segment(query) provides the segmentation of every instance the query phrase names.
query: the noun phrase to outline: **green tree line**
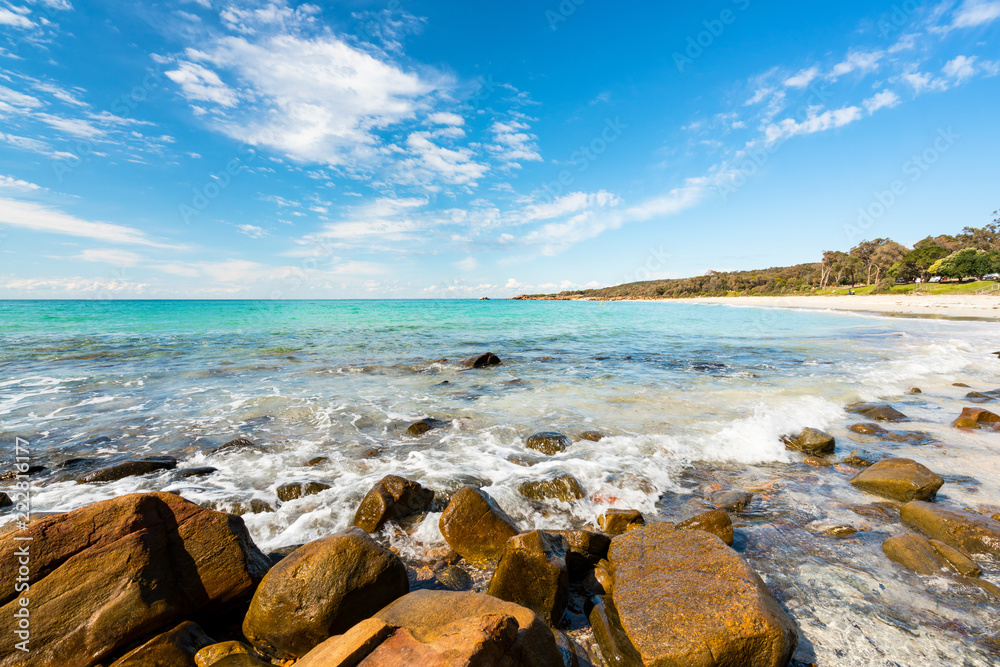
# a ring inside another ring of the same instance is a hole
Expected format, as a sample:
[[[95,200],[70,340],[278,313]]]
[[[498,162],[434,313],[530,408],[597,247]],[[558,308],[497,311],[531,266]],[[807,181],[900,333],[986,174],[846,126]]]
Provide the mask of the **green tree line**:
[[[873,292],[887,291],[897,282],[927,281],[936,276],[951,279],[979,278],[1000,272],[1000,210],[993,222],[981,228],[966,227],[957,235],[928,236],[910,248],[886,237],[863,241],[849,251],[825,251],[820,262],[756,270],[727,272],[711,271],[702,276],[686,278],[644,281],[604,288],[560,292],[555,298],[680,298],[698,296],[757,295],[776,295],[806,292],[834,287],[853,287],[875,285]],[[532,295],[537,298],[552,298],[554,295]]]

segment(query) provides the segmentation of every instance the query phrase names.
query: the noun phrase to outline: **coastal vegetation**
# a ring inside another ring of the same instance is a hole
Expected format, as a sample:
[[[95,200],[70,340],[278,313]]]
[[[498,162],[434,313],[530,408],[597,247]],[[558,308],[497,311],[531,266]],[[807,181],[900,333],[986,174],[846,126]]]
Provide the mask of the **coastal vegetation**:
[[[593,289],[564,291],[554,295],[520,295],[517,299],[649,299],[736,296],[820,295],[853,291],[857,293],[906,293],[914,290],[940,292],[973,292],[989,286],[982,278],[995,279],[1000,270],[1000,210],[993,222],[980,228],[966,227],[958,234],[929,236],[909,247],[888,238],[861,241],[847,252],[832,250],[825,251],[820,261],[790,266],[741,271],[709,271],[703,275],[678,279],[651,280]]]

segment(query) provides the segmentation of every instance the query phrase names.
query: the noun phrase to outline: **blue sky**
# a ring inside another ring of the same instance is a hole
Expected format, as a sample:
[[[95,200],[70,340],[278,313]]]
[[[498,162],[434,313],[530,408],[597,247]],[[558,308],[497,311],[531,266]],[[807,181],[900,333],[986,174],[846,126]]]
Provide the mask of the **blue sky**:
[[[848,249],[863,238],[890,237],[902,242],[988,223],[999,206],[1000,1],[787,3],[738,0],[699,3],[513,0],[503,3],[350,0],[329,4],[206,0],[154,3],[0,0],[0,298],[409,298],[501,296],[817,261],[824,249]]]

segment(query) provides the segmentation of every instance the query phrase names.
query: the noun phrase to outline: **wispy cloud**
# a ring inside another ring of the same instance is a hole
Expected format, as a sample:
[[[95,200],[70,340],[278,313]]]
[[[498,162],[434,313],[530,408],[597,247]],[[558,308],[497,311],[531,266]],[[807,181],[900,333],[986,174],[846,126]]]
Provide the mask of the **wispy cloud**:
[[[86,238],[115,243],[140,245],[163,248],[174,248],[178,247],[151,240],[144,232],[134,228],[105,222],[93,222],[76,217],[38,203],[0,197],[0,224],[38,232],[52,233]]]

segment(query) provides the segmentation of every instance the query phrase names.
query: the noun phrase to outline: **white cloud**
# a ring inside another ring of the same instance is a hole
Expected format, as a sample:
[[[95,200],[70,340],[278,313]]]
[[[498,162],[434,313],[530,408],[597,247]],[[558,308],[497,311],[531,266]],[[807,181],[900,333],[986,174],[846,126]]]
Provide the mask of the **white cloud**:
[[[449,112],[438,112],[430,115],[427,119],[428,123],[437,125],[460,126],[464,125],[464,118],[457,114]]]
[[[237,103],[238,98],[235,92],[224,83],[216,73],[196,63],[188,62],[181,62],[176,70],[166,71],[165,75],[181,87],[181,92],[188,101],[210,102],[224,108],[234,107]]]
[[[541,162],[542,158],[538,151],[535,135],[528,132],[531,126],[520,120],[511,120],[509,121],[497,121],[490,127],[495,143],[489,149],[493,155],[508,167],[520,167],[520,162],[527,161]]]
[[[468,272],[474,270],[478,267],[478,260],[474,257],[470,256],[466,258],[454,263],[460,270]]]
[[[9,27],[25,29],[35,27],[35,23],[25,16],[5,8],[0,8],[0,25],[11,26]]]
[[[960,82],[975,75],[975,56],[971,57],[960,55],[946,63],[942,70],[946,75]]]
[[[891,108],[899,104],[900,100],[897,94],[889,90],[885,90],[865,100],[863,104],[868,113],[872,114],[883,108]]]
[[[87,221],[37,203],[4,198],[0,198],[0,223],[29,230],[82,237],[114,243],[142,245],[165,248],[174,247],[150,240],[144,232],[130,227],[110,223]]]
[[[253,145],[270,147],[300,161],[342,165],[371,164],[383,155],[379,131],[416,116],[417,112],[430,105],[430,97],[444,82],[442,76],[432,82],[351,46],[331,35],[306,39],[289,33],[252,40],[245,37],[223,37],[186,55],[204,64],[189,62],[187,72],[198,72],[180,91],[193,103],[208,103],[213,125],[229,136]],[[208,70],[208,65],[225,72],[237,83],[227,86],[216,71]],[[248,100],[238,106],[239,98]]]
[[[1000,17],[1000,1],[970,0],[965,0],[956,13],[953,22],[953,26],[959,28],[964,28],[973,27],[989,23]]]
[[[139,255],[129,251],[118,249],[87,249],[75,258],[85,261],[104,263],[119,266],[131,267],[139,263],[143,258]]]
[[[0,187],[22,190],[40,190],[42,188],[36,184],[8,176],[0,175]]]
[[[835,65],[830,75],[831,79],[835,80],[841,76],[857,71],[862,74],[866,74],[877,70],[881,61],[884,57],[885,53],[881,51],[873,51],[851,50],[845,60]]]
[[[800,122],[792,118],[787,118],[777,123],[772,123],[765,128],[765,140],[770,144],[798,135],[806,135],[842,127],[863,118],[862,110],[857,105],[833,110],[826,110],[821,113],[819,108],[815,107],[808,110],[806,119]]]
[[[431,132],[412,132],[406,139],[406,147],[414,157],[401,162],[399,178],[404,182],[429,184],[424,176],[428,174],[434,179],[440,178],[446,183],[457,185],[475,185],[489,169],[487,165],[475,161],[472,149],[461,147],[453,149],[441,146],[431,140]]]
[[[785,87],[800,88],[806,88],[818,77],[820,72],[819,67],[814,66],[810,68],[802,70],[794,76],[787,78],[784,82]]]
[[[268,236],[268,232],[261,227],[250,224],[239,224],[235,226],[240,232],[252,238],[259,239]]]
[[[114,293],[140,295],[150,286],[144,283],[137,283],[122,279],[98,279],[79,277],[57,278],[25,278],[9,276],[0,278],[0,289],[6,289],[18,294],[29,293],[36,293],[49,295],[72,294],[91,294]]]

